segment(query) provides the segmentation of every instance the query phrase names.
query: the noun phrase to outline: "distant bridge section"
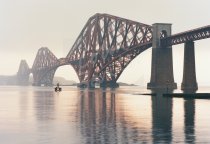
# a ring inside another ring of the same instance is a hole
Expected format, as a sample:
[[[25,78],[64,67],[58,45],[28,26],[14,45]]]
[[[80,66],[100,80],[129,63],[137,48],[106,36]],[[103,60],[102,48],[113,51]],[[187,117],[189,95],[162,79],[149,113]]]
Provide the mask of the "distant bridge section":
[[[17,84],[22,85],[28,85],[29,80],[29,76],[31,72],[31,70],[28,65],[26,61],[27,60],[21,60],[17,74]]]
[[[32,71],[34,80],[34,83],[32,83],[36,86],[40,86],[41,84],[48,85],[52,85],[52,81],[54,76],[54,74],[56,70],[59,65],[59,62],[55,55],[47,48],[45,47],[43,47],[38,50],[38,51],[34,62],[32,67]]]
[[[43,47],[38,50],[38,51],[32,67],[31,71],[33,74],[33,76],[34,80],[33,85],[38,86],[43,85],[47,86],[51,86],[53,84],[53,80],[55,72],[56,71],[58,67],[65,65],[75,64],[79,64],[78,63],[77,61],[72,62],[70,61],[66,58],[62,58],[58,59],[47,47]]]

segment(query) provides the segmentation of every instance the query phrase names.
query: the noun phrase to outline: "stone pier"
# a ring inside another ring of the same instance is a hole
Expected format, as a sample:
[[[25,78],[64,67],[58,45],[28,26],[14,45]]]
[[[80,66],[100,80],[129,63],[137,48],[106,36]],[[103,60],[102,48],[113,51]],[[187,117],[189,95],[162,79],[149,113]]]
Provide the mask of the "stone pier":
[[[164,36],[170,36],[171,34],[171,24],[168,24],[156,23],[152,25],[153,27],[153,32],[152,51],[152,59],[151,72],[151,76],[150,83],[147,84],[147,88],[150,89],[175,89],[177,88],[177,84],[174,82],[173,67],[172,51],[172,47],[171,46],[167,47],[161,46],[160,39],[161,35]]]
[[[182,82],[181,87],[182,90],[187,92],[188,91],[196,91],[198,89],[196,77],[195,62],[195,57],[194,46],[194,42],[192,41],[188,42],[185,43],[184,52],[184,63],[183,74],[183,78]]]

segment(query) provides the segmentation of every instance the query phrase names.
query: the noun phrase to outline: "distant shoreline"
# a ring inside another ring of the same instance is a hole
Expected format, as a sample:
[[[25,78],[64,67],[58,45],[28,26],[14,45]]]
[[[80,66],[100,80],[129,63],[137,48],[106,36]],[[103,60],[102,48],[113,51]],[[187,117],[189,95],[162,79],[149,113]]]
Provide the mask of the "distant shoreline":
[[[21,84],[18,84],[16,75],[8,76],[0,75],[0,85],[15,85],[19,86]],[[78,83],[72,80],[66,80],[65,78],[61,77],[54,77],[53,82],[53,86],[56,86],[57,82],[58,83],[62,86],[77,86],[78,84]],[[139,86],[135,84],[130,84],[122,82],[118,82],[119,86]],[[33,83],[33,78],[31,77],[29,77],[29,82],[24,85],[32,85]]]

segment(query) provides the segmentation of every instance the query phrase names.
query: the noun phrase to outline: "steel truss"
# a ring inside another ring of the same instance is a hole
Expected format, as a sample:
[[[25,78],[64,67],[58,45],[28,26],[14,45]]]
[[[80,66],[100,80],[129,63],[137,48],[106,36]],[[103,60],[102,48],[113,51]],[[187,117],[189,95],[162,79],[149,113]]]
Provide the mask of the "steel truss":
[[[38,85],[38,86],[42,84],[47,85],[52,85],[52,81],[53,81],[54,74],[58,66],[59,68],[60,64],[59,61],[56,57],[48,48],[44,47],[43,47],[38,50],[38,51],[34,62],[32,67],[32,71],[34,80],[34,85]]]
[[[131,61],[142,52],[151,47],[152,47],[152,26],[122,18],[106,14],[94,14],[87,22],[69,52],[65,58],[57,59],[53,53],[49,49],[44,47],[39,49],[36,56],[33,66],[31,70],[33,74],[34,80],[34,85],[39,85],[43,84],[48,85],[52,85],[52,81],[56,70],[59,66],[64,65],[72,65],[76,72],[78,76],[81,83],[97,82],[102,83],[116,82],[125,68],[126,68]],[[160,40],[162,46],[169,46],[202,39],[209,38],[210,36],[210,26],[207,26],[196,29],[180,33],[167,37],[167,34],[163,33],[160,34]],[[26,68],[20,68],[27,72]],[[21,72],[18,72],[18,75],[21,75]]]
[[[140,47],[147,42],[151,42],[152,36],[152,30],[150,25],[148,25],[117,17],[106,14],[96,14],[90,18],[83,29],[66,58],[70,61],[79,61],[79,64],[72,65],[74,68],[79,78],[80,82],[87,81],[85,82],[94,81],[112,81],[116,81],[129,62],[138,55],[141,50],[137,50],[138,52],[129,50],[135,47]],[[121,55],[121,58],[117,59],[117,61],[113,63],[113,61],[116,57]],[[112,63],[111,65],[107,65],[107,63]]]

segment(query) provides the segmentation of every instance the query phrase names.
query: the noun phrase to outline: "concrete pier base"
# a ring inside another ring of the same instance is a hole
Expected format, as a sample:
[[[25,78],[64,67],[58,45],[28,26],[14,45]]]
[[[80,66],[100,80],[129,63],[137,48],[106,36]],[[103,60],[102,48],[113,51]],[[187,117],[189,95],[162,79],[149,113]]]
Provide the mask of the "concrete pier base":
[[[198,88],[196,77],[195,62],[195,56],[194,47],[194,43],[192,40],[191,42],[187,42],[185,43],[184,52],[184,63],[183,78],[181,86],[181,88],[183,91],[190,92],[196,91]]]

